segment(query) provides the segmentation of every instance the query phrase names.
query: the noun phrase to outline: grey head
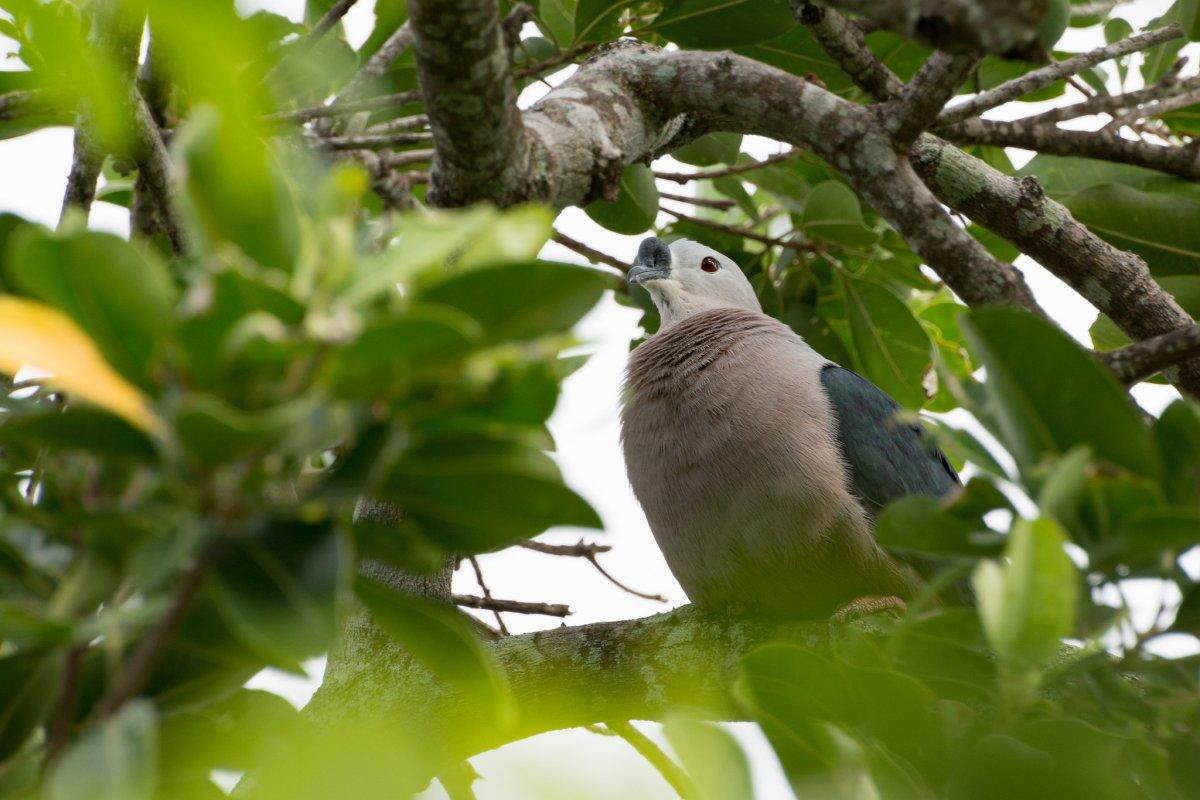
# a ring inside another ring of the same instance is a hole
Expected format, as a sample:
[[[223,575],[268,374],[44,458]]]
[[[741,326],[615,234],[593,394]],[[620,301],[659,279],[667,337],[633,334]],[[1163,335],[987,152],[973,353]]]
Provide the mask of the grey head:
[[[751,285],[736,263],[719,252],[697,242],[684,239],[677,240],[669,245],[660,238],[650,236],[640,244],[637,261],[628,272],[627,281],[631,284],[645,286],[659,311],[663,329],[696,313],[715,308],[732,307],[745,309],[761,313],[761,306]]]

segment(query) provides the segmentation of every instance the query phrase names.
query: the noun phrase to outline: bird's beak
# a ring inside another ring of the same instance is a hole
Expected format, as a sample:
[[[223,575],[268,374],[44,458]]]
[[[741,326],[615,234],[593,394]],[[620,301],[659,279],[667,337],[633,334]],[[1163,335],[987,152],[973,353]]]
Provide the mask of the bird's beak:
[[[631,285],[639,285],[654,280],[667,279],[670,274],[671,254],[668,246],[664,241],[656,237],[648,237],[640,244],[637,258],[627,274],[627,282]]]
[[[626,278],[628,284],[633,285],[640,285],[652,280],[665,279],[669,277],[669,268],[664,269],[660,267],[645,265],[639,261],[632,266],[628,272]]]

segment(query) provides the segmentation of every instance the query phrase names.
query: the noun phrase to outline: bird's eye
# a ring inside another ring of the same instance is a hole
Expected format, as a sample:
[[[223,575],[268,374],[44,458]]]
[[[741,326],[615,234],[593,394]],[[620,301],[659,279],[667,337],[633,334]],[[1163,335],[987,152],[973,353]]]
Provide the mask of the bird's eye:
[[[701,263],[701,267],[703,271],[711,273],[717,272],[719,270],[720,266],[718,262],[714,257],[708,256],[703,259]]]

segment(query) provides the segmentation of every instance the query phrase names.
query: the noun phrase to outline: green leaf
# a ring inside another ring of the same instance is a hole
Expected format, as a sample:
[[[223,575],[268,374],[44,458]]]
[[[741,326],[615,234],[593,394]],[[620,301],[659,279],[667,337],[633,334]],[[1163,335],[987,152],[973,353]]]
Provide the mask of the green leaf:
[[[218,566],[212,591],[226,624],[251,649],[277,665],[288,667],[327,648],[334,630],[334,597],[338,574],[337,544],[329,522],[306,523],[293,520],[278,520],[267,523],[260,529],[231,542],[231,551]]]
[[[574,39],[575,19],[577,0],[540,0],[539,7],[539,16],[543,29],[561,47],[567,47]]]
[[[1184,34],[1189,40],[1194,41],[1200,40],[1200,0],[1178,0],[1179,11],[1178,16]]]
[[[628,0],[577,0],[574,15],[574,40],[578,42],[583,41],[605,41],[616,37],[620,33],[619,20],[622,12],[629,4]]]
[[[360,576],[355,582],[355,594],[370,611],[377,623],[440,678],[477,704],[481,718],[491,724],[508,722],[513,714],[512,699],[505,675],[480,643],[471,626],[462,614],[452,607],[429,599],[407,595],[373,580]]]
[[[1163,458],[1165,469],[1164,487],[1169,500],[1180,505],[1200,505],[1200,409],[1194,401],[1180,398],[1166,408],[1154,425],[1154,435]]]
[[[876,522],[876,537],[880,544],[889,549],[942,557],[949,556],[971,558],[979,558],[997,555],[1000,545],[999,536],[983,522],[981,514],[968,503],[947,502],[928,496],[912,495],[895,500],[887,506]]]
[[[443,274],[442,266],[451,255],[473,239],[484,234],[499,219],[496,212],[484,206],[459,212],[441,212],[432,214],[406,215],[400,223],[397,242],[378,258],[360,260],[341,299],[352,305],[365,304],[390,291],[399,283],[411,285]]]
[[[153,355],[162,346],[165,333],[169,330],[178,293],[165,267],[149,249],[136,247],[114,235],[88,232],[59,236],[28,225],[14,239],[3,277],[13,289],[59,308],[78,323],[94,340],[109,362],[121,373],[135,382],[144,382]]]
[[[1070,0],[1049,0],[1045,13],[1037,29],[1038,39],[1041,45],[1047,50],[1051,50],[1061,37],[1066,28],[1070,18]]]
[[[686,164],[703,167],[719,164],[737,164],[743,135],[734,133],[711,133],[699,137],[688,144],[674,150],[671,154],[673,158]]]
[[[886,286],[871,281],[852,279],[843,274],[840,279],[852,336],[862,370],[869,379],[907,408],[920,408],[926,398],[922,382],[932,362],[929,338],[925,330],[913,316],[907,305]]]
[[[786,0],[669,0],[650,28],[682,47],[700,49],[730,49],[752,45],[772,39],[792,29],[797,24]]]
[[[618,194],[616,201],[596,200],[585,207],[585,211],[595,222],[608,229],[621,234],[632,235],[645,231],[653,226],[658,211],[659,197],[652,171],[647,165],[638,162],[628,165],[619,183]]]
[[[1076,193],[1064,203],[1077,219],[1114,246],[1131,251],[1143,257],[1156,277],[1183,274],[1200,275],[1200,230],[1191,222],[1200,217],[1200,202],[1182,196],[1144,191],[1121,184],[1101,184]]]
[[[1176,38],[1151,48],[1144,52],[1141,69],[1143,80],[1147,86],[1158,82],[1178,57],[1179,52],[1185,42],[1184,38]],[[1150,22],[1144,30],[1148,31],[1162,27],[1173,22],[1184,23],[1184,3],[1177,0],[1166,13]],[[1190,36],[1189,28],[1184,27],[1184,36]]]
[[[1010,450],[1023,474],[1030,474],[1045,456],[1064,453],[1078,445],[1089,445],[1097,457],[1141,475],[1158,478],[1162,468],[1147,429],[1123,390],[1110,374],[1054,324],[1013,309],[984,309],[960,316],[958,320],[978,362],[987,369],[985,416],[995,418],[1004,445]]]
[[[0,761],[4,761],[21,747],[49,712],[54,702],[61,670],[58,656],[39,653],[19,653],[0,657]]]
[[[856,247],[866,247],[878,241],[879,235],[864,224],[860,203],[857,196],[852,189],[837,181],[825,181],[815,186],[808,192],[800,222],[806,234]]]
[[[425,373],[446,370],[468,354],[480,334],[480,326],[470,317],[456,309],[416,306],[406,312],[377,322],[367,328],[352,342],[335,353],[328,362],[326,380],[333,391],[340,395],[357,398],[380,396],[403,390],[415,379]]]
[[[1189,508],[1164,508],[1139,510],[1125,519],[1118,529],[1115,536],[1105,541],[1095,559],[1100,564],[1142,562],[1161,563],[1165,551],[1178,555],[1200,544],[1200,510]]]
[[[46,800],[150,800],[154,797],[158,770],[157,713],[152,702],[140,699],[128,701],[114,716],[97,723],[70,746],[53,766],[46,783]]]
[[[742,800],[753,796],[753,792],[749,761],[735,738],[718,725],[681,717],[676,717],[668,720],[664,727],[666,738],[678,756],[685,771],[692,776],[698,792],[697,800]]]
[[[1060,648],[1062,639],[1073,632],[1079,590],[1075,566],[1064,550],[1065,537],[1056,523],[1046,517],[1036,520],[1020,520],[1015,524],[1006,549],[1007,563],[992,561],[981,562],[974,571],[973,582],[981,620],[988,638],[1004,669],[1022,681],[1036,681],[1038,672],[1050,663]]]
[[[479,323],[485,338],[491,341],[520,340],[551,334],[564,334],[595,305],[604,291],[616,282],[613,278],[595,269],[574,265],[537,261],[480,268],[466,273],[453,275],[422,290],[418,298],[423,302],[440,304],[461,311]]]
[[[264,139],[238,125],[234,118],[222,115],[212,108],[202,108],[192,114],[187,124],[174,136],[173,147],[185,165],[187,205],[198,226],[212,245],[233,244],[261,264],[291,271],[297,259],[301,236],[296,206],[285,176],[285,169]]]
[[[86,450],[109,459],[124,459],[146,462],[155,460],[157,451],[152,440],[145,433],[119,417],[84,407],[68,407],[64,409],[40,413],[7,415],[4,424],[0,426],[0,442],[18,442],[28,445],[41,445],[56,449]]]
[[[466,553],[485,551],[519,539],[530,538],[553,526],[563,525],[599,529],[602,522],[585,500],[563,484],[556,465],[539,450],[519,443],[475,436],[434,438],[407,452],[388,478],[382,491],[386,498],[403,509],[426,535],[443,547]]]

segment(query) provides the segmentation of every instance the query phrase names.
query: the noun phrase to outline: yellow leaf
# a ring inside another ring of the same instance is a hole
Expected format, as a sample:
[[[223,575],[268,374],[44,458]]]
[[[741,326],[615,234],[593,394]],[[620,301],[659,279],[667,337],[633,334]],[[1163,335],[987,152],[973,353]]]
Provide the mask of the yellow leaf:
[[[162,425],[141,393],[111,368],[90,338],[70,318],[48,305],[12,296],[0,296],[0,372],[15,375],[23,366],[52,373],[47,383],[117,414],[141,429],[154,433],[162,431]]]

